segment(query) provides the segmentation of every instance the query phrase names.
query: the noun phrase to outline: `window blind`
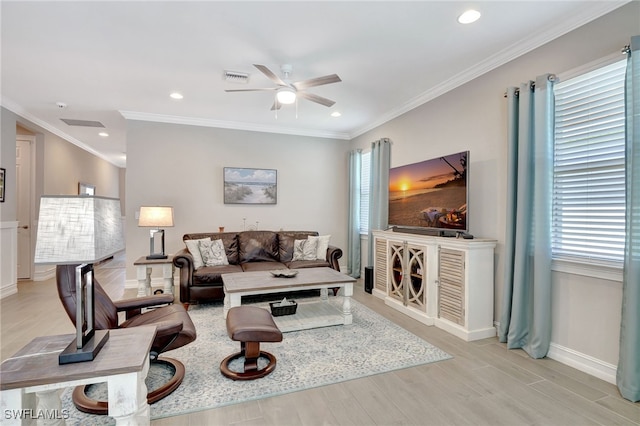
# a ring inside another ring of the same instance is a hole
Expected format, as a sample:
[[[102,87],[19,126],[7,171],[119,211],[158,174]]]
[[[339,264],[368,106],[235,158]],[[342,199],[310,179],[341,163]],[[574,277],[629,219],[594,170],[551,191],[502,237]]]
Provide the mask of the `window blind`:
[[[623,261],[625,237],[625,124],[624,87],[625,61],[623,60],[555,85],[555,135],[552,207],[552,256],[557,259],[614,262]]]
[[[369,214],[370,172],[371,152],[361,154],[361,189],[360,212],[360,234],[368,234],[369,230]]]

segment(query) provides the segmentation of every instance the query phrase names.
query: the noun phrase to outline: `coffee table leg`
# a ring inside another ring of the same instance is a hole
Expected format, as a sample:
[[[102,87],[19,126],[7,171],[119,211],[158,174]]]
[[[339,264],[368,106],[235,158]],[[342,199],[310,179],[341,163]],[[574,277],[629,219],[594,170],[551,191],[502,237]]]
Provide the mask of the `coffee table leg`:
[[[226,293],[224,297],[223,308],[223,316],[225,320],[227,317],[228,312],[230,308],[230,296],[227,294]]]
[[[241,304],[241,295],[237,294],[225,294],[224,301],[224,306],[223,310],[224,318],[226,319],[228,311],[233,307],[240,306]]]
[[[320,297],[323,302],[327,302],[328,300],[328,288],[325,287],[320,289]]]
[[[351,297],[353,294],[353,283],[350,282],[345,284],[344,288],[343,303],[343,309],[344,325],[352,324],[353,320],[351,310]]]

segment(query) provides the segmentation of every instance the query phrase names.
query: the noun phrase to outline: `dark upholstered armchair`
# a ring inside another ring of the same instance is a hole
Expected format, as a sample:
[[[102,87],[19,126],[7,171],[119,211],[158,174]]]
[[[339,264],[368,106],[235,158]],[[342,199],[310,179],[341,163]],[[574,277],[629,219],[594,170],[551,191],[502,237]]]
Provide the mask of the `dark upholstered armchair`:
[[[100,330],[133,327],[147,325],[153,325],[157,327],[155,339],[152,343],[150,356],[152,362],[158,362],[168,364],[175,372],[172,379],[164,385],[148,394],[148,402],[153,403],[168,395],[176,389],[181,383],[185,373],[184,365],[179,361],[171,358],[157,357],[160,353],[181,347],[195,340],[196,336],[195,327],[189,315],[182,305],[173,303],[173,295],[166,294],[114,301],[110,298],[94,277],[93,281],[95,300],[95,329]],[[58,265],[56,273],[56,278],[59,297],[71,321],[75,324],[76,318],[76,281],[75,269],[77,265]],[[73,398],[77,408],[83,411],[95,414],[107,414],[108,406],[105,401],[95,401],[86,397],[84,386],[79,386],[74,391]],[[118,312],[125,312],[125,320],[119,323]],[[142,308],[155,308],[142,313]]]

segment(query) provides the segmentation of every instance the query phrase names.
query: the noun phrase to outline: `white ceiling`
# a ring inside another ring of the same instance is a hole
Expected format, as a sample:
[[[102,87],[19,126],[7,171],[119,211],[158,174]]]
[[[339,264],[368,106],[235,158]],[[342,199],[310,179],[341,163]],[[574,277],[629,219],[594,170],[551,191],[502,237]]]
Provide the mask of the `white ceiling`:
[[[1,1],[1,83],[2,105],[52,132],[124,168],[126,163],[125,118],[347,139],[360,134],[616,8],[628,1],[400,1],[234,2],[124,2],[25,2]],[[295,117],[295,106],[283,106],[277,117],[271,109],[274,92],[225,93],[225,89],[270,87],[274,85],[251,64],[264,64],[279,76],[282,63],[293,65],[292,82],[337,73],[343,82],[313,88],[308,91],[337,101],[331,109],[302,99]],[[100,121],[110,136],[100,137],[96,128],[68,126],[60,118]],[[464,26],[455,22],[458,15],[471,6],[483,13],[479,22]],[[222,80],[223,70],[250,72],[250,82],[243,86]],[[168,97],[171,91],[180,91],[185,97],[179,102]],[[329,116],[334,110],[343,113],[339,119]],[[68,107],[61,109],[55,103],[65,102]]]

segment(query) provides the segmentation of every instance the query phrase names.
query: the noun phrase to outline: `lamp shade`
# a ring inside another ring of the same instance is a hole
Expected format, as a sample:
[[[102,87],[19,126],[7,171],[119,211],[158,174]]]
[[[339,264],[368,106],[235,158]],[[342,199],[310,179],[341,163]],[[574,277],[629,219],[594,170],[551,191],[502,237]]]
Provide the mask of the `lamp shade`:
[[[85,196],[42,196],[40,203],[39,218],[34,263],[39,264],[72,264],[93,263],[103,260],[124,249],[124,241],[122,229],[120,201],[118,199],[83,195]]]
[[[174,227],[173,216],[173,207],[161,206],[142,206],[140,210],[138,226],[143,227],[153,227],[157,228],[166,227]]]

